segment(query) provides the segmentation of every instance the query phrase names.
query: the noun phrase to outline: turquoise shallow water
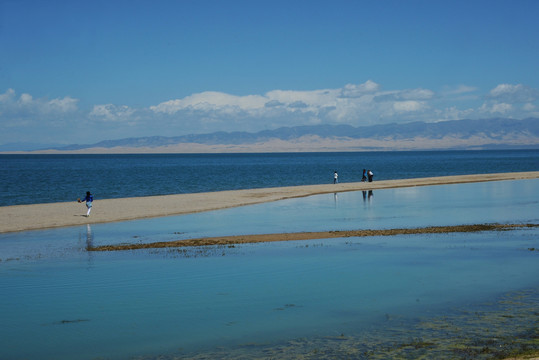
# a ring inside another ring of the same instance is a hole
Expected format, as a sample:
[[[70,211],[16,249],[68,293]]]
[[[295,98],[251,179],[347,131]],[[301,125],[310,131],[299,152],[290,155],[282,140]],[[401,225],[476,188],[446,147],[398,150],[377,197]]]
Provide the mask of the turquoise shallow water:
[[[357,355],[357,350],[389,349],[392,341],[407,341],[434,336],[433,324],[450,317],[464,333],[469,330],[476,336],[487,335],[483,327],[499,328],[498,319],[520,321],[513,326],[522,332],[538,315],[514,316],[524,305],[513,302],[509,311],[488,321],[480,328],[460,315],[502,311],[505,297],[525,292],[528,306],[536,309],[539,305],[539,230],[533,229],[500,232],[333,239],[244,245],[232,247],[210,247],[95,253],[85,251],[88,244],[145,242],[220,235],[302,231],[410,227],[498,222],[504,223],[539,222],[539,180],[526,180],[375,191],[371,196],[359,192],[323,195],[198,214],[118,223],[0,235],[0,318],[0,359],[122,359],[282,357],[284,347],[290,356],[316,351],[319,358]],[[417,324],[430,323],[427,330],[417,333]],[[447,329],[450,324],[445,323],[443,336],[450,339]],[[426,351],[437,352],[439,348],[427,347]],[[512,326],[505,324],[506,333]]]

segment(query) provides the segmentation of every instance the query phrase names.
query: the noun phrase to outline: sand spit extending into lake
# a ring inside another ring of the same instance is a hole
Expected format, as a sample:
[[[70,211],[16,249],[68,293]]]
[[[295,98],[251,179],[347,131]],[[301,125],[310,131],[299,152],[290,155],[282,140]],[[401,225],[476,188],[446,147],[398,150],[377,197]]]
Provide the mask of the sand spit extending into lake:
[[[113,222],[185,214],[208,211],[320,194],[407,187],[509,180],[535,179],[539,178],[539,171],[529,172],[467,175],[377,181],[370,183],[361,182],[254,189],[171,195],[114,199],[100,199],[97,190],[94,195],[95,199],[91,216],[86,218],[86,206],[75,201],[71,202],[10,206],[0,207],[0,233],[99,223]],[[81,193],[89,189],[81,189]]]

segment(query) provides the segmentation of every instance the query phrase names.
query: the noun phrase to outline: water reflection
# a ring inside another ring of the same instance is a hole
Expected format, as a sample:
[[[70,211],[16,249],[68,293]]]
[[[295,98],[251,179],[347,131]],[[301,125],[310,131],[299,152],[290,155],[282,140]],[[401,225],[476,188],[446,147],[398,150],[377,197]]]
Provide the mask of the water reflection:
[[[89,224],[87,224],[86,241],[86,249],[89,249],[93,247],[93,235],[91,229],[91,225]]]
[[[373,191],[371,190],[367,191],[362,191],[363,200],[365,203],[368,199],[368,202],[370,202],[372,197],[373,197]]]
[[[94,253],[91,251],[87,251],[90,249],[94,247],[94,238],[91,226],[92,225],[88,224],[86,226],[85,238],[83,235],[84,233],[82,230],[80,234],[79,233],[79,238],[80,242],[85,242],[85,246],[84,247],[86,251],[84,252],[87,254],[88,262],[88,266],[92,266],[93,265],[94,257]]]
[[[463,338],[449,330],[455,327],[467,334],[487,334],[482,330],[499,328],[502,319],[505,338],[524,332],[537,317],[527,309],[537,308],[539,229],[527,229],[507,232],[326,239],[232,246],[94,253],[85,251],[89,247],[110,243],[138,242],[244,233],[248,234],[357,228],[389,228],[488,222],[537,222],[539,182],[528,181],[406,189],[378,190],[376,202],[371,191],[323,195],[206,213],[129,222],[0,235],[0,316],[2,320],[0,358],[85,359],[165,358],[178,351],[211,354],[219,346],[226,346],[232,355],[239,348],[244,359],[260,353],[281,355],[298,348],[296,354],[323,348],[334,357],[352,357],[360,349],[365,352],[388,348],[387,342],[395,333],[399,334],[398,352],[424,351],[413,355],[436,358],[433,344],[458,344]],[[495,302],[507,293],[531,289],[525,310]],[[473,332],[471,323],[484,311],[484,304],[490,301],[496,316],[489,317]],[[453,318],[455,308],[473,317]],[[486,335],[481,344],[499,341],[496,332],[494,341]],[[418,323],[425,324],[422,332],[415,329]]]

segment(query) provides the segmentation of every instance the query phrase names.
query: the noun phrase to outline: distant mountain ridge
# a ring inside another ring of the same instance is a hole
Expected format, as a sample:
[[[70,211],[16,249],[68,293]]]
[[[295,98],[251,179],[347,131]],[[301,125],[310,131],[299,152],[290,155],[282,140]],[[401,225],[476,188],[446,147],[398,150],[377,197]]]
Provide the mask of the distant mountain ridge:
[[[382,150],[449,149],[502,148],[539,148],[539,118],[531,118],[520,120],[501,118],[475,120],[456,120],[431,123],[417,122],[356,127],[348,125],[322,125],[283,127],[273,130],[266,130],[253,133],[249,132],[217,132],[206,134],[195,134],[171,137],[157,136],[108,140],[89,145],[80,145],[76,144],[49,149],[60,152],[74,152],[98,149],[102,152],[115,149],[127,152],[161,151],[165,152],[220,151],[295,151]]]

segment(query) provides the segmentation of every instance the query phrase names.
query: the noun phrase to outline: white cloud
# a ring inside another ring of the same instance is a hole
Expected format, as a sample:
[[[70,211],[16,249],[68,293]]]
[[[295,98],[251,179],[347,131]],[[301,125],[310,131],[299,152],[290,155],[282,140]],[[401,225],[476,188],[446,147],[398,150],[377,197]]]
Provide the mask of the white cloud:
[[[261,95],[238,96],[217,92],[205,92],[191,95],[181,99],[170,100],[148,108],[156,114],[172,116],[184,120],[196,116],[207,121],[212,118],[214,124],[223,121],[223,116],[243,124],[250,116],[252,121],[259,119],[265,119],[275,126],[293,125],[308,123],[348,123],[353,125],[370,124],[385,120],[400,121],[392,118],[397,113],[409,113],[423,111],[428,108],[425,102],[435,97],[435,93],[428,89],[411,89],[381,92],[379,84],[369,80],[362,84],[347,84],[343,88],[306,91],[282,90],[274,90]]]
[[[0,94],[0,114],[5,113],[9,113],[18,116],[26,116],[31,114],[36,116],[51,115],[59,115],[71,113],[77,111],[78,109],[77,105],[79,100],[67,96],[63,98],[58,98],[50,100],[42,98],[34,99],[32,95],[23,92],[17,100],[16,93],[13,89],[8,89],[4,94]]]
[[[32,106],[33,104],[33,98],[31,95],[23,93],[20,97],[19,102],[22,106]]]
[[[279,126],[319,123],[325,121],[320,117],[326,117],[328,113],[338,105],[341,89],[326,89],[310,91],[275,90],[262,95],[237,96],[218,92],[207,92],[196,94],[180,99],[170,100],[149,108],[153,113],[168,116],[174,116],[184,122],[193,121],[193,117],[197,117],[202,120],[204,124],[212,123],[214,125],[220,124],[224,128],[226,122],[234,130],[255,130],[262,120],[266,125]]]
[[[425,104],[423,102],[413,101],[400,101],[393,104],[393,108],[398,112],[411,112],[423,110],[425,108]]]
[[[71,112],[73,112],[77,110],[77,105],[78,101],[79,100],[68,97],[64,97],[63,99],[54,99],[48,102],[47,104],[51,112],[52,111],[56,111],[64,113]]]
[[[373,93],[379,91],[380,85],[370,80],[369,80],[364,83],[359,85],[353,84],[349,84],[345,85],[341,92],[341,97],[359,97],[365,94]]]
[[[530,87],[522,84],[498,84],[495,88],[491,89],[485,97],[485,101],[476,113],[517,118],[533,117],[537,116],[536,107],[534,103],[539,100],[539,90]]]
[[[537,108],[534,104],[530,103],[526,103],[525,105],[524,103],[523,110],[528,111],[535,111],[536,107]]]
[[[156,135],[176,135],[222,131],[257,131],[285,126],[316,124],[348,124],[354,126],[421,121],[432,122],[436,121],[480,118],[499,116],[516,118],[537,117],[539,104],[536,89],[519,84],[500,84],[485,94],[480,94],[475,87],[464,85],[443,89],[439,92],[424,88],[383,90],[381,85],[370,80],[360,84],[348,84],[340,88],[305,91],[285,90],[273,90],[266,93],[240,96],[212,91],[197,93],[178,99],[173,99],[145,108],[134,108],[119,104],[105,104],[95,105],[88,111],[78,110],[78,100],[68,96],[54,99],[36,98],[26,92],[18,96],[12,88],[0,95],[0,125],[11,130],[0,135],[0,142],[12,142],[14,137],[24,141],[31,141],[31,135],[41,140],[45,134],[51,139],[57,137],[62,139],[78,135],[90,126],[95,134],[101,134],[99,139]]]
[[[472,108],[464,109],[460,109],[455,106],[451,106],[441,109],[435,109],[434,112],[433,121],[436,122],[451,120],[456,120],[463,119],[472,118],[474,113],[478,111]]]
[[[509,103],[524,103],[533,102],[539,99],[539,90],[531,88],[522,84],[513,85],[511,84],[500,84],[491,90],[489,94],[489,98],[502,102]]]
[[[284,105],[284,104],[276,100],[272,100],[265,103],[265,107],[270,108],[280,107]],[[303,104],[302,102],[301,104]]]
[[[308,91],[280,90],[270,91],[263,95],[257,95],[237,96],[219,92],[205,92],[191,95],[181,99],[169,100],[149,108],[156,113],[173,114],[182,111],[208,111],[223,112],[240,111],[256,115],[264,115],[264,111],[270,108],[280,108],[292,112],[311,112],[316,113],[323,109],[336,107],[339,103],[343,103],[340,99],[345,92],[349,98],[352,91],[356,99],[377,89],[379,85],[369,81],[364,84],[356,85],[347,85],[342,89],[328,89]]]
[[[308,107],[310,105],[308,105],[302,101],[295,101],[297,102],[290,103],[288,106],[291,108],[303,109]]]
[[[492,98],[474,109],[469,106],[463,109],[459,108],[459,101],[470,101],[471,97],[465,98],[460,95],[477,91],[476,87],[460,85],[450,90],[446,89],[437,95],[433,90],[423,88],[396,90],[382,90],[380,85],[370,80],[360,84],[348,84],[341,88],[305,91],[285,90],[273,90],[261,95],[250,95],[240,96],[212,91],[193,94],[180,99],[169,100],[148,108],[135,111],[126,107],[115,107],[111,104],[96,106],[91,115],[109,121],[121,122],[138,115],[142,120],[153,114],[152,121],[184,131],[201,132],[246,130],[244,131],[256,131],[261,129],[308,124],[348,124],[356,126],[393,122],[424,121],[436,121],[479,117],[488,114],[499,114],[510,115],[516,110],[507,102],[500,102]],[[499,86],[497,92],[493,90],[491,94],[500,94]],[[146,109],[149,113],[143,114]]]
[[[263,108],[268,100],[265,97],[257,95],[237,96],[219,92],[203,92],[186,97],[182,99],[172,100],[164,102],[155,106],[151,106],[150,109],[157,113],[173,114],[179,111],[184,110],[215,111],[230,111],[230,109],[249,110],[259,109]]]
[[[10,88],[4,94],[0,94],[0,104],[4,103],[4,104],[8,102],[12,102],[15,97],[15,92],[14,90]]]
[[[494,104],[492,107],[491,112],[494,113],[499,113],[504,114],[508,112],[512,109],[512,104],[500,103],[498,104]]]
[[[293,104],[295,104],[293,108],[298,109],[297,104],[302,104],[301,107],[302,111],[315,112],[322,108],[337,106],[337,98],[339,97],[341,90],[339,89],[325,89],[323,90],[305,91],[277,90],[271,91],[265,94],[265,97],[270,101],[278,101],[288,107]]]
[[[130,108],[127,106],[116,106],[112,104],[105,104],[103,105],[95,105],[89,115],[92,117],[99,119],[103,121],[117,122],[126,120],[131,121],[133,120],[132,116],[135,112],[135,110]]]
[[[503,103],[498,103],[490,104],[484,103],[480,109],[483,113],[484,112],[492,114],[505,114],[509,112],[513,108],[511,104]]]

